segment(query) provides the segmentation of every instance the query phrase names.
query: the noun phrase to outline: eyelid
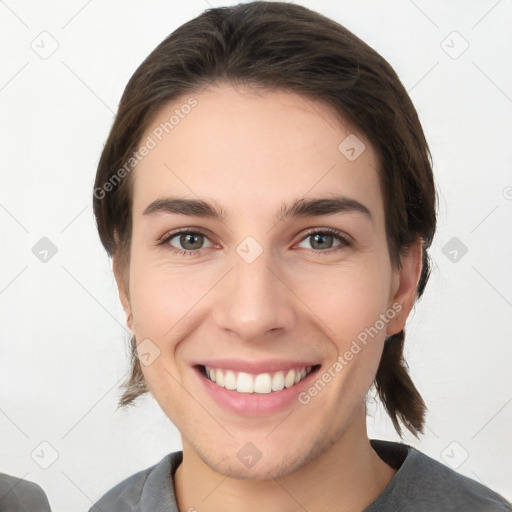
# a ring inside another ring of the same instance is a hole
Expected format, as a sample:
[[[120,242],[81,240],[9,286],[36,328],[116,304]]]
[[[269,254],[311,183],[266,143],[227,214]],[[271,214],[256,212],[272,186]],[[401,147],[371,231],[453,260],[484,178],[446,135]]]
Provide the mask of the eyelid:
[[[355,241],[351,236],[337,229],[322,227],[314,227],[308,229],[303,235],[298,242],[299,243],[303,241],[313,234],[328,234],[340,240],[340,245],[324,250],[305,249],[309,252],[320,254],[335,252],[344,248],[351,247]],[[201,228],[191,227],[185,227],[167,232],[157,240],[157,245],[164,245],[168,243],[171,248],[167,249],[171,252],[178,254],[199,254],[206,248],[194,250],[179,249],[170,245],[170,240],[181,234],[200,234],[209,240],[212,245],[216,245],[215,244],[205,230]]]
[[[157,245],[164,244],[176,236],[180,234],[200,234],[206,237],[211,241],[208,232],[202,228],[199,228],[191,226],[190,227],[178,228],[176,230],[172,230],[165,232],[162,236],[157,239]]]
[[[355,242],[353,238],[344,232],[334,228],[319,227],[313,228],[308,229],[300,241],[304,240],[304,239],[313,234],[322,233],[330,234],[343,240],[347,244],[351,244]]]

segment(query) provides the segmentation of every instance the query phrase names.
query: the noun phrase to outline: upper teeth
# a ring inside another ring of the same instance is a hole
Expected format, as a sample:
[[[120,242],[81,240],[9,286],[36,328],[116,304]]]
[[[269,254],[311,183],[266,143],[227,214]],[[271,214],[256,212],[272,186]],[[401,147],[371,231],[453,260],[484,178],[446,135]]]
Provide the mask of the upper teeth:
[[[311,366],[288,370],[287,372],[283,371],[278,371],[274,373],[265,373],[254,375],[243,372],[235,372],[231,370],[218,369],[205,366],[206,374],[209,379],[221,387],[243,393],[268,393],[281,390],[285,387],[288,388],[304,379],[311,371]]]

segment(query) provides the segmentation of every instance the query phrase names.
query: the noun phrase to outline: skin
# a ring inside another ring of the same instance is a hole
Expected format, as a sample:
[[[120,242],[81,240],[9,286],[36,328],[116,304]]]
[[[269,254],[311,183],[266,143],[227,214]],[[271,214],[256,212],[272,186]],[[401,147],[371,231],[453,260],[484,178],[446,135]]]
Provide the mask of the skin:
[[[183,460],[174,477],[179,510],[256,510],[361,511],[381,494],[396,471],[379,458],[368,441],[364,398],[374,380],[386,336],[400,332],[412,307],[421,269],[421,238],[403,259],[401,272],[392,266],[386,242],[383,201],[377,173],[377,156],[369,141],[337,117],[330,107],[289,92],[256,93],[226,83],[193,95],[199,103],[133,170],[133,226],[129,268],[122,268],[118,253],[114,257],[114,270],[128,325],[139,342],[149,338],[161,354],[142,370],[152,394],[182,435]],[[317,361],[327,369],[364,329],[375,324],[380,315],[397,303],[403,308],[307,406],[296,402],[282,411],[257,418],[227,412],[206,393],[190,365],[192,361],[229,357],[251,360],[274,358]],[[358,212],[276,221],[280,204],[302,198],[330,197],[334,192],[358,200],[372,212],[373,222]],[[142,214],[151,201],[171,196],[215,201],[232,215],[224,221],[168,213]],[[316,247],[309,228],[334,228],[351,237],[354,244],[345,248],[336,238],[326,239],[324,249]],[[357,160],[349,161],[337,147],[352,132],[367,146]],[[235,250],[246,236],[253,236],[264,252],[250,265]],[[156,245],[163,236],[180,228],[194,228],[207,237],[188,245],[178,236],[163,245]],[[250,469],[237,458],[237,451],[251,441],[263,455]],[[187,95],[161,108],[142,140],[191,96]],[[194,255],[173,254],[170,249],[189,249],[199,247]]]

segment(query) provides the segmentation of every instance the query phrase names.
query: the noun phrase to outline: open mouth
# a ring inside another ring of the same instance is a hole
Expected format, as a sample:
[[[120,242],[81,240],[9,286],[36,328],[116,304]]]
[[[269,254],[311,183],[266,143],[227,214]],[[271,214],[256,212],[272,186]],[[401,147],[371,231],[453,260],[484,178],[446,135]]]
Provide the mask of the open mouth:
[[[309,375],[319,370],[321,364],[312,366],[300,367],[283,371],[279,371],[256,374],[249,373],[210,367],[202,365],[197,365],[196,367],[202,376],[214,383],[220,387],[240,393],[248,393],[267,394],[277,392],[286,388],[290,388],[299,383]]]

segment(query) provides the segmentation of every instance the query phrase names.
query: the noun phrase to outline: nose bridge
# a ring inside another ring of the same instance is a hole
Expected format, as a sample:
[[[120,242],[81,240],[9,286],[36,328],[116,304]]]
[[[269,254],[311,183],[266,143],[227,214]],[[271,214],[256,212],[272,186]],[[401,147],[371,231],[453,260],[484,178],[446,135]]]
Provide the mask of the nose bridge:
[[[223,291],[217,305],[217,321],[218,327],[228,330],[238,335],[241,339],[256,340],[272,330],[289,329],[294,321],[293,305],[286,287],[278,276],[279,272],[272,258],[270,251],[263,249],[255,240],[250,238],[239,244],[233,256],[233,269],[228,278],[228,282],[222,287]]]

